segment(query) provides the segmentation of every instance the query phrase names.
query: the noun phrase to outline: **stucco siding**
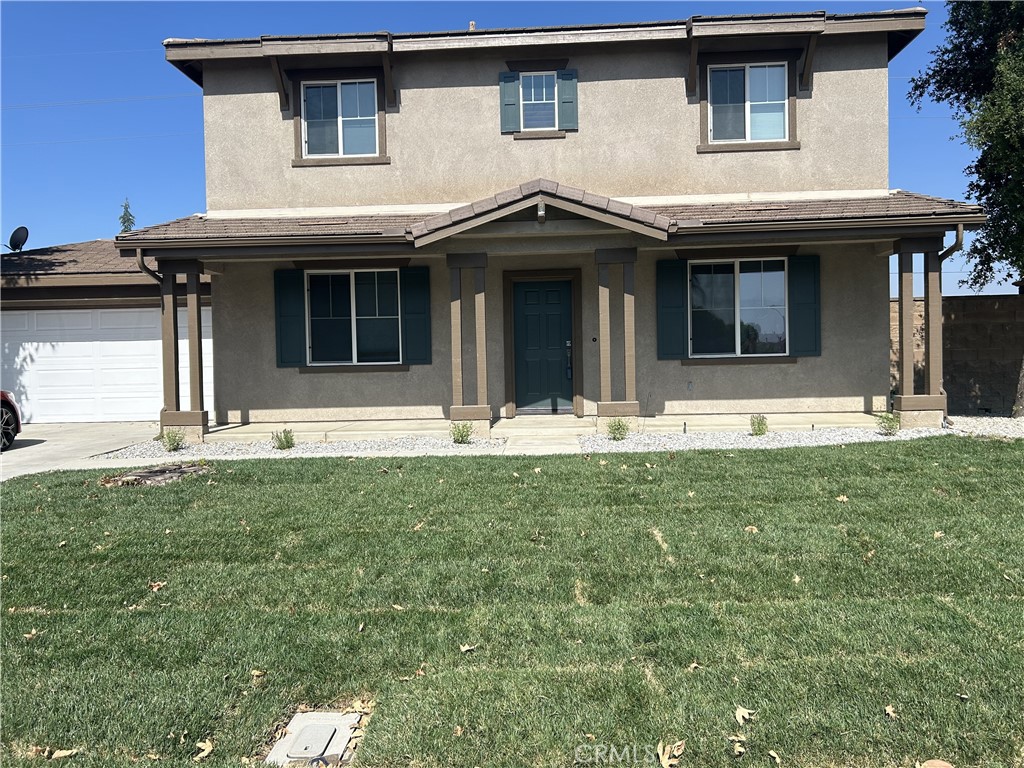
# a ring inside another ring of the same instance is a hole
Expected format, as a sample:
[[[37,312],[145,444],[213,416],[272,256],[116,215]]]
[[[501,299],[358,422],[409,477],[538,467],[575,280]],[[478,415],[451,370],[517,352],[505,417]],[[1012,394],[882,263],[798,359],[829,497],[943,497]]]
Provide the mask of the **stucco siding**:
[[[658,361],[656,346],[656,318],[650,298],[654,289],[654,262],[642,261],[638,269],[638,283],[647,298],[638,298],[637,328],[638,390],[642,412],[676,414],[823,412],[861,412],[885,409],[889,390],[888,363],[888,324],[886,315],[879,308],[888,306],[888,259],[866,244],[816,248],[802,247],[799,253],[817,253],[821,258],[821,357],[799,357],[795,363],[756,362],[728,365],[705,364],[694,360]]]
[[[295,152],[292,116],[281,111],[270,65],[263,62],[209,62],[204,71],[204,117],[206,137],[207,201],[209,210],[459,202],[477,199],[531,178],[548,177],[613,197],[818,190],[878,189],[887,186],[887,59],[882,36],[821,40],[816,54],[812,90],[796,99],[798,150],[697,154],[701,137],[699,99],[685,96],[686,51],[671,47],[575,49],[568,64],[578,70],[579,130],[557,139],[519,140],[500,133],[497,77],[513,54],[460,53],[407,55],[393,69],[400,104],[386,114],[386,139],[390,165],[291,167]]]
[[[658,361],[656,347],[655,262],[669,255],[643,251],[636,267],[637,392],[643,414],[764,413],[815,411],[856,412],[885,409],[889,389],[888,352],[888,260],[867,244],[805,249],[821,256],[822,355],[787,363],[710,365],[689,361]],[[218,341],[214,366],[217,422],[446,417],[452,403],[449,272],[442,260],[431,260],[432,364],[386,373],[326,370],[311,373],[276,367],[273,271],[288,264],[219,264],[214,279],[214,333]],[[504,415],[506,363],[505,323],[504,272],[552,270],[551,257],[491,257],[486,276],[488,401],[495,415]],[[582,295],[582,349],[577,350],[577,376],[581,376],[585,415],[595,415],[600,394],[597,269],[591,252],[559,257],[558,271],[578,270]],[[472,271],[463,271],[463,367],[465,404],[475,404],[476,376]],[[611,267],[612,399],[624,398],[621,278],[617,267]]]

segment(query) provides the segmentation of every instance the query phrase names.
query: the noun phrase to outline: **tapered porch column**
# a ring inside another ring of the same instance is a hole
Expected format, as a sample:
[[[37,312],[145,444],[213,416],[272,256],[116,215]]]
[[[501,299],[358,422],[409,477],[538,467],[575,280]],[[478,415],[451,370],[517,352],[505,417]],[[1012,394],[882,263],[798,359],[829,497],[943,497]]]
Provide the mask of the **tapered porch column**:
[[[639,417],[639,405],[636,392],[635,288],[634,268],[637,257],[636,248],[595,249],[595,260],[598,271],[598,283],[600,400],[598,404],[598,417]],[[611,269],[617,269],[621,275],[622,297],[622,317],[611,318]],[[612,361],[611,339],[613,323],[621,328],[623,333],[623,356],[616,366]],[[618,396],[613,386],[616,370],[621,370],[623,383]]]
[[[161,285],[162,347],[164,407],[161,413],[161,428],[169,427],[182,428],[192,436],[201,438],[208,430],[208,413],[204,408],[202,349],[201,301],[200,292],[202,267],[197,261],[188,263],[163,265],[163,276]],[[184,274],[187,324],[189,340],[188,360],[190,405],[188,411],[181,410],[178,345],[180,336],[177,319],[177,301],[181,286],[178,282],[178,274]]]
[[[489,430],[492,414],[487,387],[486,280],[487,254],[483,253],[447,254],[447,263],[450,273],[451,297],[452,398],[450,417],[451,421],[468,421],[479,422],[480,429]],[[465,308],[462,293],[463,270],[471,270],[473,277],[474,341],[476,366],[471,398],[475,403],[466,404],[462,327]]]
[[[947,400],[942,385],[942,353],[941,238],[922,238],[899,241],[899,394],[894,397],[893,410],[900,414],[902,428],[925,427],[941,427],[946,413]],[[925,308],[924,325],[925,359],[924,394],[916,394],[914,386],[914,333],[913,256],[916,252],[924,255]]]

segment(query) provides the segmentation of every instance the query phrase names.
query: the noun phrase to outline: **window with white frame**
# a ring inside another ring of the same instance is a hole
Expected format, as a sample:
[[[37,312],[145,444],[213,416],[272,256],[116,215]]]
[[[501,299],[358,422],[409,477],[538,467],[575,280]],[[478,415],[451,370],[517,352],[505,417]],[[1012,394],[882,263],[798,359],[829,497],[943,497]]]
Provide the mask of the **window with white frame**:
[[[400,291],[398,270],[353,270],[342,272],[307,272],[308,363],[312,365],[323,364],[360,364],[401,363]]]
[[[520,78],[521,86],[521,122],[522,130],[557,130],[556,72],[543,72],[541,73],[523,73]]]
[[[788,138],[788,75],[786,63],[708,67],[709,117],[709,138],[710,142],[783,141]]]
[[[375,80],[308,82],[302,84],[303,150],[304,157],[349,157],[374,156],[378,154],[377,97],[377,84]]]
[[[788,354],[787,296],[786,259],[743,259],[733,261],[689,262],[690,357],[763,356]]]

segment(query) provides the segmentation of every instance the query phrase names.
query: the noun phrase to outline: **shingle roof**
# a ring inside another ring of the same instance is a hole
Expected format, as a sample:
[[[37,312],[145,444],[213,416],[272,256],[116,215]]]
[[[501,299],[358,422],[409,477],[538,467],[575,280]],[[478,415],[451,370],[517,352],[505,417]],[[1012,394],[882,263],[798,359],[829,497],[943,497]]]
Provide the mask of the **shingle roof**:
[[[0,270],[5,275],[92,275],[136,273],[143,277],[134,260],[122,258],[112,239],[100,239],[91,241],[58,245],[2,254],[0,261]]]
[[[539,178],[443,214],[427,217],[411,214],[377,214],[315,217],[215,218],[197,215],[118,235],[116,246],[158,246],[164,242],[254,240],[367,240],[400,238],[411,241],[501,209],[543,195],[555,201],[560,200],[669,233],[679,229],[764,223],[789,223],[807,226],[817,222],[848,222],[853,225],[862,220],[948,220],[948,227],[983,214],[979,206],[899,190],[877,197],[698,203],[638,206]]]
[[[800,222],[923,217],[930,218],[947,216],[956,217],[982,214],[981,207],[937,197],[897,190],[885,196],[860,198],[716,203],[650,206],[651,210],[672,218],[697,220],[705,225],[768,222]]]

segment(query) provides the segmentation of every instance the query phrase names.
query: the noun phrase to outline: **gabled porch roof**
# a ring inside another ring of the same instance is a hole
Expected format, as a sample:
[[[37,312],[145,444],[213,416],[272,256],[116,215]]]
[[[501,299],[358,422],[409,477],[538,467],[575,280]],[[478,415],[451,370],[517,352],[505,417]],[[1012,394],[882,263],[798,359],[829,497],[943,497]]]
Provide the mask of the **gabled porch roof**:
[[[683,245],[695,234],[783,230],[849,230],[882,226],[897,238],[901,229],[926,227],[937,231],[976,226],[986,219],[979,206],[901,190],[870,196],[813,197],[795,194],[788,200],[783,196],[719,201],[708,197],[640,206],[545,179],[537,179],[444,212],[429,214],[379,209],[342,215],[326,209],[322,215],[294,215],[283,209],[264,216],[258,210],[244,215],[198,214],[119,235],[114,245],[132,258],[139,247],[152,256],[165,249],[256,247],[387,245],[393,251],[417,249],[542,203],[658,241],[664,246]]]

